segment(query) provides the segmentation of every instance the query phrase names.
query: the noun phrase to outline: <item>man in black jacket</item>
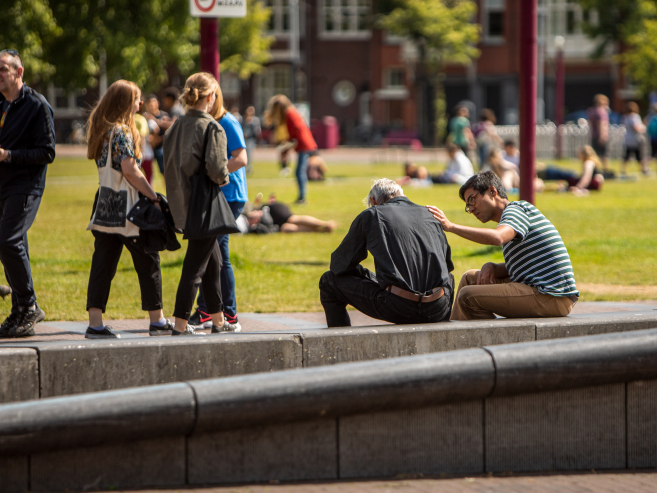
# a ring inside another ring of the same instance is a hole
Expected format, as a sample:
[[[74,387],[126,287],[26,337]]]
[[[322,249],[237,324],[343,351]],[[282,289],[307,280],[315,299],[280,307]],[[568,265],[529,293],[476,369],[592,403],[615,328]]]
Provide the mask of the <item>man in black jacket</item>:
[[[16,50],[2,50],[0,54],[0,260],[4,266],[5,276],[12,290],[12,311],[0,326],[0,337],[25,337],[34,335],[34,325],[45,318],[45,313],[38,307],[32,279],[27,238],[27,232],[36,217],[45,185],[47,166],[55,158],[55,140],[53,111],[44,97],[23,83],[23,63]]]
[[[394,180],[382,179],[374,183],[368,197],[368,208],[356,217],[342,243],[332,254],[330,268],[319,280],[320,297],[329,327],[350,326],[351,322],[345,306],[351,305],[368,316],[397,324],[447,321],[451,314],[454,280],[450,273],[454,268],[451,258],[451,250],[441,226],[434,221],[425,207],[413,203],[404,196],[401,188]],[[367,258],[368,250],[373,255],[376,274],[361,266],[360,262]]]

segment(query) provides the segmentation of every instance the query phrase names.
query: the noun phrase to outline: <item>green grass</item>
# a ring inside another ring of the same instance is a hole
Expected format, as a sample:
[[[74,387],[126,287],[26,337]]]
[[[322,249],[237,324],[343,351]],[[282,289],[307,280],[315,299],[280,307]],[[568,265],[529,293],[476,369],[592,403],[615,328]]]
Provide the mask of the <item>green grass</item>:
[[[362,199],[366,196],[373,178],[400,176],[400,164],[336,164],[331,166],[330,181],[310,184],[308,206],[292,207],[295,212],[339,221],[339,228],[333,235],[321,234],[249,236],[232,236],[231,241],[231,259],[236,272],[238,311],[321,311],[317,284],[320,276],[329,267],[330,255],[343,238],[355,216],[364,209]],[[569,250],[578,282],[623,285],[657,285],[657,229],[655,223],[657,208],[656,179],[641,179],[635,183],[607,182],[603,192],[582,198],[568,194],[546,193],[537,196],[537,206],[558,228]],[[49,320],[82,320],[86,318],[85,304],[93,241],[91,233],[86,230],[97,185],[97,172],[94,164],[84,159],[59,158],[50,166],[46,191],[38,216],[29,234],[33,273],[39,303],[47,312]],[[138,281],[128,252],[124,251],[112,288],[107,314],[108,318],[142,318]],[[405,192],[411,200],[421,204],[434,204],[443,209],[452,221],[480,227],[476,219],[464,213],[457,186],[436,186],[425,189],[406,187]],[[251,199],[260,191],[265,195],[275,191],[279,200],[290,203],[297,197],[294,177],[280,178],[275,163],[256,163],[254,176],[248,179]],[[501,249],[474,244],[453,235],[447,235],[452,248],[456,279],[469,268],[477,268],[487,261],[503,261]],[[186,244],[182,250],[162,253],[163,284],[165,315],[171,315]],[[585,291],[582,299],[628,299],[627,295],[587,295]],[[156,189],[165,191],[158,174]],[[431,172],[443,167],[437,163],[429,166]],[[364,264],[373,269],[373,263],[369,257]],[[578,169],[577,163],[565,162],[570,167]],[[9,310],[7,301],[2,306]]]

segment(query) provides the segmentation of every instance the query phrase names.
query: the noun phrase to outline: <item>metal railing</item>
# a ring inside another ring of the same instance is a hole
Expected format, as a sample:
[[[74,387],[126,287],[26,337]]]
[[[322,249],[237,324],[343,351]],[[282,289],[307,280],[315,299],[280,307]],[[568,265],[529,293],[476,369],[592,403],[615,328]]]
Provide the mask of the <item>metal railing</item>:
[[[590,130],[588,125],[585,121],[577,124],[570,123],[559,126],[559,131],[562,137],[563,158],[577,158],[577,149],[584,145],[590,145],[591,139],[589,134]],[[556,143],[557,127],[553,122],[536,126],[536,159],[555,159],[557,154]],[[610,125],[607,157],[611,159],[621,159],[623,155],[625,129],[624,125]],[[496,129],[498,136],[504,140],[511,139],[518,143],[519,139],[519,125],[497,125]],[[645,139],[643,146],[643,152],[644,156],[650,155],[651,149],[649,139]]]

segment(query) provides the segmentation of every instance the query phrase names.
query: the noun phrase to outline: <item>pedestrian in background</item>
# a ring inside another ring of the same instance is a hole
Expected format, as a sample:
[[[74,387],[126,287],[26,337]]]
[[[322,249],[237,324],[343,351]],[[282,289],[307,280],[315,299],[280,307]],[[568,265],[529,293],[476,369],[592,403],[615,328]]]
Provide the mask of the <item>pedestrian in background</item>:
[[[464,154],[467,156],[469,150],[474,149],[476,145],[474,137],[470,127],[469,110],[463,106],[458,106],[455,111],[456,115],[449,123],[449,129],[448,142],[452,143],[460,147]]]
[[[296,204],[305,204],[307,192],[307,169],[309,157],[309,153],[317,149],[317,145],[308,126],[289,99],[283,95],[276,95],[269,101],[267,110],[272,122],[276,126],[285,124],[289,134],[289,139],[295,142],[294,147],[297,153],[298,158],[297,165],[295,172],[299,190],[299,194]]]
[[[99,175],[100,188],[97,194],[91,220],[87,229],[91,230],[94,237],[94,253],[92,259],[87,296],[87,308],[89,315],[89,325],[84,337],[92,339],[121,338],[110,327],[103,324],[102,315],[105,311],[111,287],[124,246],[130,251],[139,280],[143,310],[148,311],[150,320],[149,335],[170,335],[174,326],[163,316],[162,287],[159,252],[146,252],[139,239],[139,228],[127,220],[128,212],[139,199],[138,191],[157,205],[161,201],[140,170],[142,156],[140,143],[141,137],[135,123],[135,115],[141,105],[141,91],[132,81],[118,80],[109,87],[90,115],[87,135],[88,145],[87,158],[95,160]]]
[[[502,139],[498,136],[495,128],[496,118],[493,111],[487,108],[482,110],[479,122],[475,126],[473,133],[478,150],[479,164],[479,170],[481,171],[486,162],[491,151],[496,147],[502,147],[504,143]]]
[[[633,155],[636,160],[641,166],[644,174],[650,174],[644,157],[642,146],[644,142],[646,129],[639,114],[639,108],[637,102],[629,101],[626,106],[626,111],[622,118],[622,122],[626,131],[624,139],[624,153],[621,172],[626,177],[627,163]]]
[[[155,94],[149,94],[145,99],[145,104],[147,112],[143,115],[148,119],[154,121],[159,128],[151,134],[150,144],[153,150],[154,157],[158,164],[160,172],[164,176],[163,140],[163,137],[167,129],[174,123],[167,112],[161,110],[159,106],[159,100]]]
[[[179,117],[184,115],[185,111],[179,100],[180,95],[180,91],[175,87],[170,87],[165,90],[165,96],[163,102],[164,108],[167,113],[171,119],[172,123]]]
[[[601,161],[604,170],[608,170],[608,163],[607,152],[609,137],[609,98],[603,94],[597,94],[594,98],[594,106],[588,109],[587,114],[590,131],[591,141],[591,146]]]
[[[253,173],[253,154],[258,142],[261,138],[261,134],[262,134],[260,121],[256,115],[255,117],[255,109],[253,106],[249,106],[246,110],[242,125],[246,146],[247,159],[246,174],[249,175]]]
[[[31,271],[27,233],[36,217],[45,186],[47,165],[53,162],[55,155],[55,135],[52,109],[44,97],[23,82],[24,67],[19,53],[14,50],[2,50],[0,55],[0,260],[3,265],[7,281],[11,287],[12,303],[11,313],[0,326],[0,337],[25,337],[34,335],[34,326],[45,318],[45,312],[38,306]]]
[[[235,117],[224,108],[222,92],[218,87],[215,105],[211,113],[225,131],[227,143],[227,167],[230,174],[229,183],[221,188],[235,219],[239,217],[248,199],[248,194],[245,167],[247,163],[246,146],[242,127]],[[229,252],[229,235],[218,235],[217,239],[222,257],[221,278],[221,289],[225,321],[221,331],[240,332],[241,328],[237,315],[237,310],[235,280]],[[201,289],[198,296],[196,312],[189,319],[190,325],[198,329],[212,328],[212,321]]]
[[[176,227],[185,232],[192,187],[190,178],[198,174],[203,166],[209,179],[220,185],[228,184],[229,179],[226,132],[210,113],[214,106],[220,86],[212,74],[201,72],[187,78],[181,99],[187,109],[185,115],[179,117],[169,130],[164,141],[165,171],[167,196]],[[188,324],[201,280],[205,303],[212,322],[212,332],[220,332],[224,325],[224,318],[220,276],[222,261],[220,249],[215,235],[204,238],[189,239],[177,293],[174,313],[175,321],[174,335],[195,335],[195,329]]]

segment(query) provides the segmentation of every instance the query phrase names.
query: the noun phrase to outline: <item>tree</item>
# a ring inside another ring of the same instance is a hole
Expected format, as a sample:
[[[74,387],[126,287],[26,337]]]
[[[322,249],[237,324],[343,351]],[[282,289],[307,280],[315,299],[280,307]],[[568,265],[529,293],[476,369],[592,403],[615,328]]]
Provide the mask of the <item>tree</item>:
[[[61,32],[55,21],[47,1],[43,0],[10,0],[8,7],[3,7],[3,26],[0,30],[0,49],[16,49],[20,54],[23,60],[25,69],[24,76],[26,81],[32,85],[49,79],[55,71],[55,66],[44,57],[44,47],[50,46]]]
[[[444,68],[447,63],[468,63],[480,53],[475,46],[479,39],[479,26],[473,22],[476,11],[476,3],[470,0],[387,0],[380,3],[381,16],[378,22],[378,26],[394,34],[406,37],[413,41],[418,50],[419,77],[422,91],[426,94],[427,84],[432,88],[435,95],[434,106],[438,123],[435,129],[436,138],[441,134],[444,123],[445,104],[442,83],[444,76]],[[423,132],[425,139],[428,132]]]
[[[110,82],[120,78],[132,80],[145,91],[154,90],[167,81],[169,69],[173,66],[184,76],[199,70],[199,20],[190,16],[188,0],[56,0],[12,0],[13,4],[6,13],[11,24],[10,28],[0,30],[0,46],[14,47],[20,51],[26,65],[26,74],[36,80],[51,80],[58,86],[68,89],[96,86],[100,74],[104,70]],[[264,35],[271,11],[255,0],[248,0],[246,18],[220,20],[222,68],[236,73],[243,78],[261,70],[269,56],[268,49],[273,40]]]

